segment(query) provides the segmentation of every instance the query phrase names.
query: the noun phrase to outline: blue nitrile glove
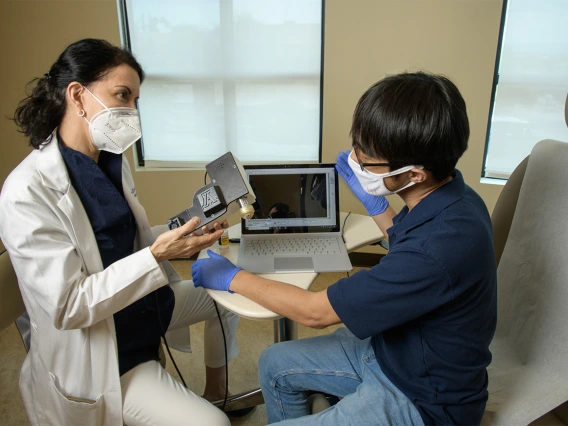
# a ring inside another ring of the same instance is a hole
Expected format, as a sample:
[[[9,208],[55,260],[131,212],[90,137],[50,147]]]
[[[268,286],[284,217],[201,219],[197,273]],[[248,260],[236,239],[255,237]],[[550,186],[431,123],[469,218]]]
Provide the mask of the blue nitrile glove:
[[[209,259],[199,259],[192,264],[192,278],[195,286],[216,290],[222,290],[232,292],[229,288],[231,282],[234,277],[242,268],[236,266],[226,258],[208,249]]]
[[[368,193],[363,189],[358,179],[349,165],[348,161],[348,157],[351,151],[347,151],[343,152],[340,152],[337,158],[337,163],[336,168],[339,174],[346,182],[354,194],[361,202],[368,212],[370,216],[381,214],[388,208],[389,204],[386,198],[382,196],[375,196]]]

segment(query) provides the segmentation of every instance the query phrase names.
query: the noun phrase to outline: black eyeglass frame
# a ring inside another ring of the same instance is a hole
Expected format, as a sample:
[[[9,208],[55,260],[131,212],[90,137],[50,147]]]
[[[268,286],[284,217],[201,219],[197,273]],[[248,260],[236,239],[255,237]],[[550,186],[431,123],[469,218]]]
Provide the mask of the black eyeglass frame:
[[[360,164],[361,170],[361,171],[365,171],[365,167],[385,166],[391,167],[394,166],[390,163],[362,163],[359,157],[356,149],[354,148],[353,150],[357,159],[359,166]]]

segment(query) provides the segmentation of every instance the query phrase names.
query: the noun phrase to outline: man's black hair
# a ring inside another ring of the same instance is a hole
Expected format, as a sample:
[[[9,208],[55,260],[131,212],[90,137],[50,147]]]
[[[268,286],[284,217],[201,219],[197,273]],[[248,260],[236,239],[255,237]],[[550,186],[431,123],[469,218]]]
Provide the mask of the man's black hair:
[[[368,89],[358,102],[354,113],[351,134],[354,148],[372,158],[382,158],[391,164],[391,171],[407,165],[422,165],[433,174],[434,180],[442,181],[453,173],[456,163],[466,150],[470,132],[465,102],[456,86],[447,77],[418,72],[390,76],[378,82]]]

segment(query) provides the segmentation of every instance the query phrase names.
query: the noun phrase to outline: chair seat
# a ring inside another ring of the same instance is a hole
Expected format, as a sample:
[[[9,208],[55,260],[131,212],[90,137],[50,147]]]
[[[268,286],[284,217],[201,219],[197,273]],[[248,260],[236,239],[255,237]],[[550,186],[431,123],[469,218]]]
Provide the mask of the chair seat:
[[[315,393],[308,397],[308,403],[309,409],[311,414],[315,414],[321,412],[325,410],[331,406],[327,399],[324,395],[319,393]]]
[[[489,396],[482,425],[509,425],[514,426],[526,424],[526,419],[537,419],[535,425],[555,424],[565,424],[553,414],[549,413],[568,399],[568,394],[564,391],[565,385],[565,378],[562,373],[550,378],[549,372],[550,368],[542,358],[535,355],[532,359],[520,360],[515,349],[503,337],[495,337],[491,345],[493,360],[487,371],[490,377],[488,390]],[[555,423],[541,423],[543,417]],[[540,418],[543,412],[551,414]]]

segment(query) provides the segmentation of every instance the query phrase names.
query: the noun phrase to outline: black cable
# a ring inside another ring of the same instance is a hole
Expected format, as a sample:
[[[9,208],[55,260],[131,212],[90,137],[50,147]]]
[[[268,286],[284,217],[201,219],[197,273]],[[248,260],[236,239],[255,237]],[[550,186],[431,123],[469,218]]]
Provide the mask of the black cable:
[[[352,212],[348,212],[348,213],[344,220],[341,232],[341,235],[344,242],[345,242],[344,236],[345,226],[347,220],[351,213]]]
[[[227,345],[226,338],[222,321],[216,302],[213,299],[214,306],[217,313],[222,332],[224,345],[225,365],[225,392],[223,404],[221,410],[224,411],[228,397],[228,364]],[[207,170],[204,176],[204,185],[208,184],[207,183]]]
[[[160,333],[165,345],[170,358],[182,382],[184,387],[187,388],[187,386],[181,373],[177,366],[169,348],[165,335],[163,324],[161,318],[159,303],[159,301],[157,291],[155,291],[156,305],[160,329]]]
[[[224,411],[228,397],[228,362],[227,345],[226,338],[222,321],[218,307],[215,301],[213,301],[215,309],[217,313],[222,332],[224,345],[225,367],[225,392],[223,404],[221,410]],[[160,329],[160,333],[166,347],[166,349],[175,369],[179,376],[185,388],[188,388],[181,373],[177,366],[169,348],[165,334],[160,312],[158,294],[155,290],[156,305]]]
[[[222,332],[224,344],[225,366],[225,375],[226,373],[225,381],[225,392],[224,401],[221,410],[224,411],[228,397],[228,363],[227,346],[225,334],[224,329],[218,307],[215,301],[213,301],[218,317]]]

